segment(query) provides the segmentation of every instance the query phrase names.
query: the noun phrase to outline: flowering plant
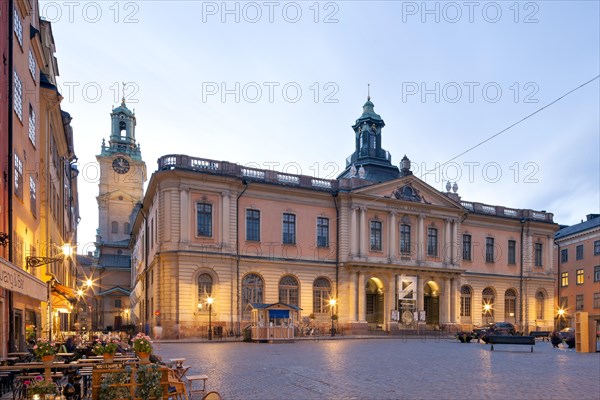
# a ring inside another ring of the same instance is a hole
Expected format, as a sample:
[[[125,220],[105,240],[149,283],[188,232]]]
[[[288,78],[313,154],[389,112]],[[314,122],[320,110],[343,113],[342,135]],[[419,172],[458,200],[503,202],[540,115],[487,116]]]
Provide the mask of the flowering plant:
[[[53,381],[46,381],[43,376],[39,375],[34,377],[30,380],[26,380],[22,383],[26,386],[28,396],[29,395],[36,394],[55,394],[57,386]]]
[[[34,353],[39,359],[43,356],[52,355],[56,354],[57,350],[57,346],[56,343],[51,341],[47,339],[39,338],[33,348]]]
[[[97,340],[93,347],[92,351],[97,355],[101,355],[105,354],[114,355],[118,349],[119,348],[118,341],[113,339],[110,340],[104,343],[99,340]]]
[[[134,351],[138,352],[147,353],[152,353],[152,342],[150,337],[140,332],[133,339],[133,345]]]

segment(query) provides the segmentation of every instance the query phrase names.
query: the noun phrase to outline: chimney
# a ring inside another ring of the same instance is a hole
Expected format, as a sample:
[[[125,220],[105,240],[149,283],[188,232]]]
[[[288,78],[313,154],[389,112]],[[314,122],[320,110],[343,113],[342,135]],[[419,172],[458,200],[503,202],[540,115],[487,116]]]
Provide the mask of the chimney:
[[[585,216],[587,221],[600,217],[600,214],[589,214]]]

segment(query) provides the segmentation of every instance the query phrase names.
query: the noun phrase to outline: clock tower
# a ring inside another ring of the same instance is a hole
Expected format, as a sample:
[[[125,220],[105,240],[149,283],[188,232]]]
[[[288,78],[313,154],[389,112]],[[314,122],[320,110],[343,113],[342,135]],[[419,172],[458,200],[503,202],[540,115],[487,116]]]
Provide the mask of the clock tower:
[[[123,97],[121,105],[111,111],[111,135],[107,146],[103,138],[101,153],[96,156],[100,170],[99,193],[97,198],[99,211],[99,222],[96,245],[111,244],[130,240],[131,216],[136,204],[143,200],[143,185],[146,180],[146,166],[141,156],[140,146],[136,142],[135,136],[136,120],[135,113],[128,108]]]

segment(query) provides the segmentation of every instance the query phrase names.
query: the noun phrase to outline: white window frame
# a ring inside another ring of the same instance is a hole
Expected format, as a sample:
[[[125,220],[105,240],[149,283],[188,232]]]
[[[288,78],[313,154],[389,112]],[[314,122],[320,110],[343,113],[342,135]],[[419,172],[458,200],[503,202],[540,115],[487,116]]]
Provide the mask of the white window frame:
[[[23,47],[23,27],[20,16],[18,12],[15,7],[14,12],[14,31],[18,39],[19,44]]]
[[[13,91],[13,107],[15,112],[19,118],[22,123],[23,119],[23,87],[22,82],[16,70],[14,70],[13,73],[14,88]]]
[[[34,147],[36,146],[36,115],[32,105],[30,103],[29,116],[29,130],[28,135],[30,140]]]
[[[35,83],[36,79],[37,69],[37,64],[34,57],[33,52],[29,48],[28,54],[28,58],[29,70],[31,74],[34,81]]]

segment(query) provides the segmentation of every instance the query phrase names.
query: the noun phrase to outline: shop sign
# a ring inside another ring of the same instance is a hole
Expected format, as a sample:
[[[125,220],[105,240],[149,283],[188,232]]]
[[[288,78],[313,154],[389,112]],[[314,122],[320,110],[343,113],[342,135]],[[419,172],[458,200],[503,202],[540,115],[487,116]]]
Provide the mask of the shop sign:
[[[0,260],[0,287],[15,292],[43,301],[47,299],[47,289],[45,284],[40,280],[34,277],[22,270],[3,260]]]

